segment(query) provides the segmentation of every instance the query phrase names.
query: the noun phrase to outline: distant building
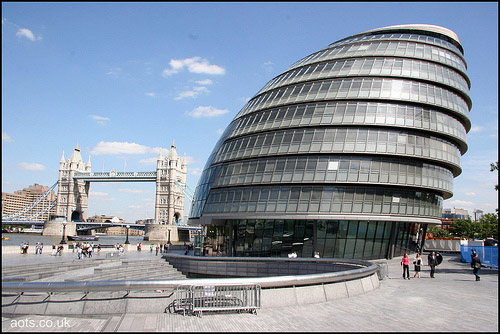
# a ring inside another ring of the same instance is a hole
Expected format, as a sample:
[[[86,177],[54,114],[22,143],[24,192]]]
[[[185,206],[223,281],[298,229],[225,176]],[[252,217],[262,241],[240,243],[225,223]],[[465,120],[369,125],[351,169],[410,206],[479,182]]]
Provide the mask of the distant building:
[[[155,223],[155,220],[152,218],[148,218],[146,219],[136,220],[135,224],[151,224]]]
[[[467,210],[458,208],[459,209],[455,208],[453,213],[451,209],[445,209],[443,210],[442,219],[441,218],[442,223],[441,227],[444,229],[448,230],[452,222],[459,220],[464,220],[468,219],[469,215]]]
[[[123,219],[113,216],[100,215],[100,216],[95,215],[95,216],[87,218],[86,222],[99,223],[105,223],[105,222],[126,224],[127,222]],[[107,235],[126,235],[126,227],[114,226],[116,227],[110,227],[106,228]],[[135,230],[133,229],[129,229],[129,235],[133,236],[140,235],[144,235],[144,231]]]
[[[475,209],[473,213],[473,217],[471,217],[475,220],[473,221],[479,221],[482,217],[484,213],[484,211],[479,209]]]
[[[10,214],[14,212],[23,208],[33,202],[37,199],[44,193],[50,189],[50,187],[38,184],[35,184],[21,190],[15,191],[14,194],[10,193],[2,192],[2,202],[1,206],[2,210],[2,216]],[[42,206],[47,208],[51,203],[57,199],[57,194],[53,191],[51,191],[46,198],[42,200],[38,207]],[[55,215],[56,211],[55,207],[50,210],[50,213],[46,213],[36,219],[45,221],[49,220],[49,215]]]

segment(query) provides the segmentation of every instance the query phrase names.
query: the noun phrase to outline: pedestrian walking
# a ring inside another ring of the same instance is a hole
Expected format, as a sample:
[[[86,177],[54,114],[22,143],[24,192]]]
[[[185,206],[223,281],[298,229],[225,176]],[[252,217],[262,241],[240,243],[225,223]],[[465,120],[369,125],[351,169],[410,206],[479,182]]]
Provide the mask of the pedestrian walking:
[[[410,279],[409,274],[409,258],[407,253],[404,253],[404,255],[402,259],[401,264],[403,268],[403,279],[407,278],[408,280]]]
[[[414,277],[418,277],[420,280],[421,276],[420,275],[421,267],[423,263],[422,259],[419,253],[417,253],[415,258],[413,262],[414,266],[414,270],[415,272]]]
[[[41,243],[40,246],[39,254],[41,255],[43,250],[43,246],[44,247],[43,243]]]
[[[99,243],[97,247],[97,253],[99,257],[100,255],[101,250],[101,246]]]
[[[435,268],[438,263],[436,254],[433,250],[428,256],[428,264],[430,268],[430,276],[431,278],[435,278]]]
[[[481,261],[477,253],[475,252],[474,251],[474,256],[472,257],[471,266],[473,269],[473,273],[475,276],[475,281],[480,281],[479,270],[480,272],[481,266]]]
[[[81,261],[82,257],[82,253],[83,251],[82,246],[78,245],[80,246],[77,246],[77,251],[78,259],[80,259]]]
[[[159,245],[156,245],[156,255],[157,257],[160,248]]]
[[[36,242],[35,247],[35,255],[38,255],[39,251],[39,242]]]
[[[72,252],[75,253],[76,244],[75,240],[72,244],[73,248]]]
[[[52,254],[50,255],[55,256],[56,254],[56,245],[54,244],[52,244]]]

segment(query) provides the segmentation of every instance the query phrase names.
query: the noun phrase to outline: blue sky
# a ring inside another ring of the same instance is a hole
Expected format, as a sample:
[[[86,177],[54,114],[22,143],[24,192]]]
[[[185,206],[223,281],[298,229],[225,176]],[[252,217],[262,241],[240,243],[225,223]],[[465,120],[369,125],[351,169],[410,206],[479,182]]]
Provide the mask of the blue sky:
[[[472,129],[468,135],[469,150],[462,158],[463,173],[454,180],[454,196],[443,204],[447,208],[481,209],[491,213],[497,208],[498,194],[494,189],[499,174],[490,172],[490,163],[498,160],[498,4],[494,2],[350,3],[333,2],[301,3],[8,3],[2,2],[2,192],[13,192],[35,183],[51,186],[57,181],[59,162],[63,151],[68,159],[78,143],[86,163],[91,155],[92,171],[154,171],[159,149],[165,154],[174,140],[179,154],[188,156],[188,186],[194,190],[206,161],[221,133],[247,101],[269,81],[296,61],[342,38],[374,28],[399,24],[421,23],[443,26],[457,33],[465,50],[473,104],[471,112]],[[130,221],[154,217],[154,183],[91,183],[88,215],[115,215]],[[185,215],[190,210],[187,202]]]

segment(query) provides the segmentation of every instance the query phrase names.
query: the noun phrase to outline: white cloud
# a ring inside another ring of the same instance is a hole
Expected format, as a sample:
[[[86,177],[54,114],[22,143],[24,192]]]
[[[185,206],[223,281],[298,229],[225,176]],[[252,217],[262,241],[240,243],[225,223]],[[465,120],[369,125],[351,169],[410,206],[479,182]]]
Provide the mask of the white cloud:
[[[40,164],[36,163],[18,163],[17,166],[21,169],[25,170],[38,171],[45,170],[46,168],[46,167]]]
[[[190,116],[195,117],[193,118],[210,117],[214,117],[222,115],[228,113],[229,111],[225,109],[224,110],[213,108],[215,107],[209,106],[199,106],[190,112],[186,113]]]
[[[169,69],[165,69],[161,74],[165,77],[178,73],[182,71],[186,68],[190,73],[218,75],[225,74],[225,69],[217,65],[212,65],[205,59],[198,57],[191,57],[193,58],[179,59],[171,59],[169,63],[170,67]]]
[[[131,193],[137,194],[138,193],[147,193],[150,191],[139,189],[125,188],[121,188],[117,190],[120,192]]]
[[[468,192],[464,194],[467,196],[472,196],[470,197],[476,196],[476,193],[472,192]]]
[[[138,161],[140,164],[147,165],[156,165],[157,161],[157,157],[151,157],[153,158],[142,159]]]
[[[450,201],[449,203],[454,205],[458,207],[459,206],[473,206],[474,204],[473,202],[460,200],[453,200],[455,201]]]
[[[196,81],[194,82],[200,85],[209,85],[213,84],[213,81],[209,79],[207,79],[203,80]]]
[[[25,28],[21,28],[17,31],[16,36],[20,37],[24,37],[32,41],[35,41],[35,37],[31,30]]]
[[[13,141],[9,135],[7,133],[3,132],[2,133],[2,141],[8,142],[12,142]]]
[[[120,68],[113,68],[111,69],[107,72],[105,73],[106,75],[117,76],[122,74],[123,72],[124,71]]]
[[[216,133],[220,135],[223,134],[224,130],[225,129],[220,128],[216,130]]]
[[[268,61],[262,64],[263,67],[266,72],[271,72],[273,70],[273,66],[274,64],[270,61]]]
[[[470,130],[471,134],[473,132],[480,132],[484,130],[484,127],[482,126],[476,125],[472,125]]]
[[[145,95],[147,96],[154,97],[157,95],[153,92],[146,92]]]
[[[189,97],[194,98],[203,93],[209,94],[208,93],[210,92],[207,88],[203,86],[198,86],[200,87],[194,87],[192,90],[188,91],[181,92],[175,99],[176,100],[178,100]]]
[[[107,155],[130,154],[142,154],[151,153],[152,149],[146,146],[134,143],[122,142],[107,142],[101,141],[94,147],[90,153],[94,155]]]
[[[107,121],[110,121],[110,118],[102,116],[96,115],[89,115],[89,116],[92,120],[96,121],[97,124],[102,125],[106,124]]]
[[[95,197],[105,197],[109,196],[109,194],[104,192],[90,191],[89,194],[89,198],[90,196]]]
[[[190,175],[201,176],[202,172],[202,169],[200,168],[188,168],[189,173]]]
[[[128,208],[133,209],[140,209],[144,208],[143,206],[135,205],[129,205]]]

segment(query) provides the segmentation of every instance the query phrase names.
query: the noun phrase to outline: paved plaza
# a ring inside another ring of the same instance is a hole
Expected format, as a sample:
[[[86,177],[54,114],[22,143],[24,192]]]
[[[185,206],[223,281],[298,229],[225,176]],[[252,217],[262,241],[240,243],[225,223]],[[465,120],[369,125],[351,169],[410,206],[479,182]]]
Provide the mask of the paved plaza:
[[[437,269],[435,278],[430,278],[428,267],[424,267],[421,279],[403,280],[399,257],[388,261],[389,277],[383,280],[377,290],[365,294],[324,303],[276,308],[261,308],[256,315],[245,313],[204,313],[202,317],[173,314],[149,314],[145,304],[144,313],[84,318],[53,316],[19,316],[12,318],[2,317],[2,331],[13,332],[20,331],[66,331],[103,332],[112,331],[127,332],[132,331],[151,332],[155,331],[168,332],[268,332],[273,331],[292,332],[337,332],[375,331],[384,332],[498,332],[498,269],[485,268],[481,270],[481,281],[476,283],[469,264],[460,262],[460,255],[444,255],[444,261]],[[48,256],[43,258],[28,254],[23,259],[23,263],[71,260],[72,254],[67,253],[58,259]],[[3,266],[19,264],[20,254],[2,255]],[[125,253],[126,258],[150,258],[155,257],[154,253],[142,251]]]

